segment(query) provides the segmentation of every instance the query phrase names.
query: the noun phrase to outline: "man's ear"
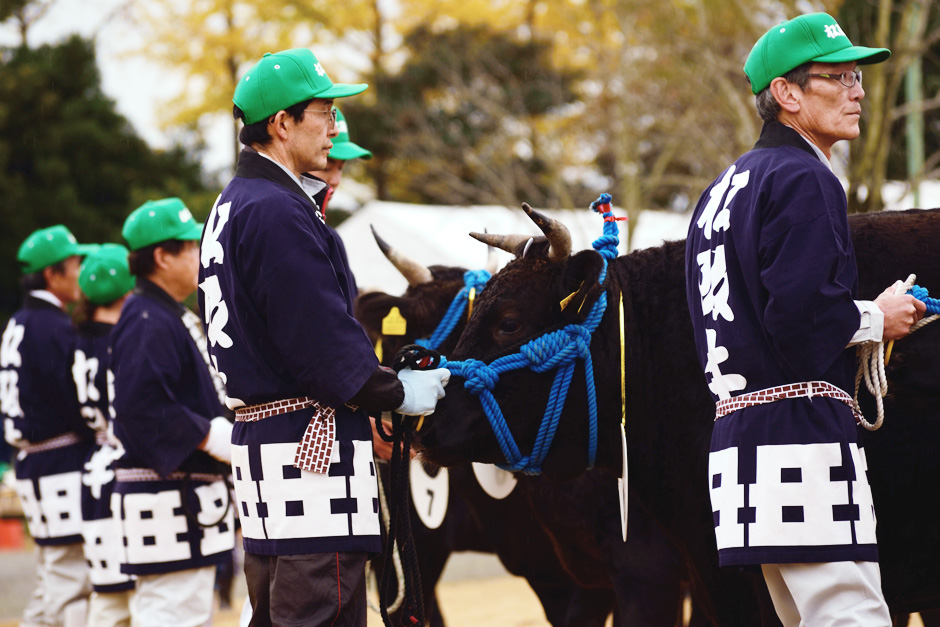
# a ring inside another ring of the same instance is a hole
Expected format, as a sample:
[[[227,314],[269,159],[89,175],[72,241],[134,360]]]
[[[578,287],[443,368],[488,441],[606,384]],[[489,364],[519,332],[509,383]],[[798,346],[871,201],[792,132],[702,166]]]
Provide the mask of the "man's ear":
[[[803,90],[796,84],[788,81],[781,77],[777,77],[771,82],[770,87],[771,93],[781,108],[789,113],[794,114],[799,112],[801,105],[801,101],[804,94]]]
[[[586,250],[569,257],[563,273],[561,290],[564,294],[558,304],[563,318],[568,322],[581,322],[586,318],[591,308],[602,292],[604,288],[598,281],[603,265],[603,259],[596,251]]]
[[[269,117],[268,122],[268,127],[269,135],[273,137],[277,136],[285,140],[287,136],[287,123],[288,119],[293,120],[287,112],[282,109],[275,114]]]
[[[56,273],[52,266],[47,266],[41,270],[42,275],[45,281],[47,287],[50,285],[54,274]]]
[[[167,259],[170,255],[169,251],[164,248],[158,245],[153,251],[153,256],[154,264],[155,268],[164,269],[167,267]]]

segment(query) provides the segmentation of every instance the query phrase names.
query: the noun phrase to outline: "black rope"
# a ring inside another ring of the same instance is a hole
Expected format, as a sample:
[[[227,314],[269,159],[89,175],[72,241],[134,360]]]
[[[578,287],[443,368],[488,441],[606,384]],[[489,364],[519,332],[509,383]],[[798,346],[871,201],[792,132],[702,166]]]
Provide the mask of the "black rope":
[[[380,611],[385,627],[393,627],[388,611],[389,604],[393,602],[395,597],[390,584],[396,580],[394,569],[394,560],[390,554],[396,542],[401,552],[405,592],[400,611],[406,622],[420,626],[425,625],[423,594],[411,526],[409,485],[411,431],[405,427],[405,420],[400,414],[392,413],[392,453],[390,463],[389,527],[387,542],[387,553],[379,583]]]
[[[401,552],[405,592],[400,611],[406,623],[421,627],[425,626],[424,604],[420,573],[412,532],[410,510],[410,451],[413,431],[406,427],[406,420],[402,415],[392,412],[392,436],[387,437],[379,417],[374,417],[376,428],[383,440],[393,443],[389,468],[390,472],[389,525],[387,544],[388,554],[384,562],[379,584],[380,613],[386,627],[393,627],[388,611],[388,605],[394,601],[390,584],[394,579],[394,561],[390,554],[396,542]],[[393,359],[392,368],[397,372],[404,368],[419,370],[435,369],[440,366],[441,356],[438,352],[416,345],[409,345],[402,348]]]

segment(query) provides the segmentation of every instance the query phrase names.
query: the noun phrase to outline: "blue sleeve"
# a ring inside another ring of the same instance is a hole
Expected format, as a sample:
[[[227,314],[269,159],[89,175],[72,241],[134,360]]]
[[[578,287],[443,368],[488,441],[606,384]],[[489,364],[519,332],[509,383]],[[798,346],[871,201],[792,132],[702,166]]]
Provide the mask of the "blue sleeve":
[[[340,281],[348,281],[344,270],[337,271],[331,260],[330,234],[326,226],[315,221],[297,199],[296,206],[279,207],[276,214],[252,221],[248,228],[240,229],[242,239],[238,244],[238,267],[266,325],[283,366],[308,394],[334,406],[342,405],[358,392],[378,365],[372,346],[358,321],[353,317]]]
[[[179,391],[190,389],[196,379],[192,375],[191,354],[186,349],[179,331],[163,323],[150,312],[151,316],[130,321],[115,338],[112,360],[115,379],[114,384],[115,434],[132,456],[145,462],[148,467],[165,476],[177,469],[184,460],[196,450],[208,432],[211,416],[202,416],[189,409],[178,397]]]
[[[799,381],[819,379],[839,359],[859,324],[859,313],[854,303],[857,276],[846,213],[844,192],[836,179],[828,173],[803,172],[778,182],[762,224],[760,250],[760,279],[768,294],[762,323],[783,362],[782,366]]]

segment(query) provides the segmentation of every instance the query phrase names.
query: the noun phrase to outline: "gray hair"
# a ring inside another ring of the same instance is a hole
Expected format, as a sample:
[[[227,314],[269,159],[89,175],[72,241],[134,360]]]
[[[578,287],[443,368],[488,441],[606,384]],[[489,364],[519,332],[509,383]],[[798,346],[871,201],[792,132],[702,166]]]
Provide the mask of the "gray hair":
[[[781,107],[772,94],[769,86],[762,90],[755,97],[757,111],[761,119],[765,122],[776,120],[781,110]],[[794,68],[794,69],[781,76],[788,82],[794,83],[805,91],[810,77],[810,66],[814,62],[810,61]]]

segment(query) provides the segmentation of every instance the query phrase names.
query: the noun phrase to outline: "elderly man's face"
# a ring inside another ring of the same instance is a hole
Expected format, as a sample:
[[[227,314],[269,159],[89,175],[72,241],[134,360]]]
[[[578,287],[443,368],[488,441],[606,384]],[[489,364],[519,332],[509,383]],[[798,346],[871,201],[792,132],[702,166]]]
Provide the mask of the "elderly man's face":
[[[336,125],[331,123],[332,100],[315,99],[306,108],[302,120],[292,124],[291,132],[287,142],[289,150],[300,172],[325,169],[327,163],[328,155],[333,146],[331,140],[338,135],[338,129]]]
[[[861,109],[860,101],[866,96],[860,81],[847,88],[839,79],[816,77],[811,77],[803,92],[800,110],[796,118],[802,130],[820,147],[829,146],[840,140],[852,140],[860,135],[859,124]],[[809,70],[811,74],[824,73],[837,76],[844,72],[856,70],[856,62],[835,64],[814,63]]]

